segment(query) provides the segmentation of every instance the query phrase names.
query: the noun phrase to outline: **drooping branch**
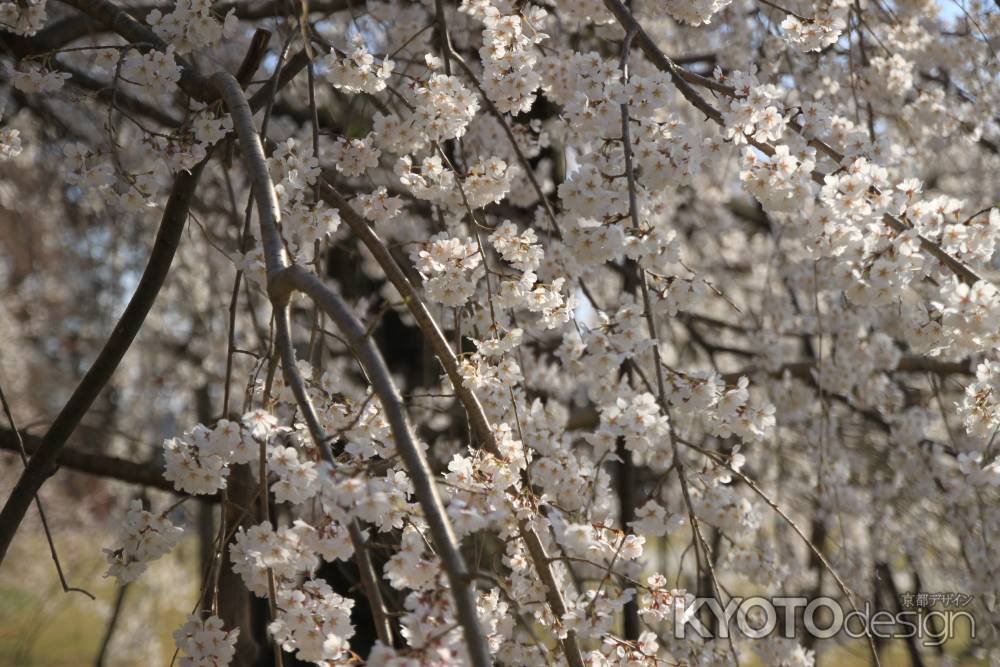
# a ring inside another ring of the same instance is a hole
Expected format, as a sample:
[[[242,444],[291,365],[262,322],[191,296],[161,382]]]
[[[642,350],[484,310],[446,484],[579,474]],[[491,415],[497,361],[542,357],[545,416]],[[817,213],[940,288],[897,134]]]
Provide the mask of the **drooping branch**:
[[[330,184],[325,177],[321,182],[321,196],[327,204],[337,209],[342,219],[360,239],[375,259],[391,284],[399,293],[445,371],[466,411],[474,434],[485,449],[497,454],[493,433],[481,403],[475,393],[465,387],[460,371],[458,359],[437,323],[416,288],[396,261],[388,248],[366,221]]]
[[[379,579],[373,563],[371,557],[369,544],[362,531],[359,520],[355,519],[349,524],[349,532],[363,586],[371,609],[373,622],[378,638],[387,646],[393,646],[393,634],[392,625],[379,586]]]
[[[229,110],[257,199],[269,294],[278,321],[287,320],[287,304],[293,291],[303,291],[334,321],[351,346],[366,372],[381,403],[392,431],[397,449],[406,466],[429,527],[432,539],[450,584],[456,607],[456,616],[462,628],[471,663],[477,667],[487,667],[493,663],[479,621],[471,578],[422,449],[418,446],[406,414],[403,402],[382,356],[368,336],[364,328],[339,296],[326,287],[316,276],[296,264],[289,264],[278,228],[280,214],[259,135],[255,129],[249,105],[237,81],[228,73],[217,73],[210,80]],[[294,353],[289,350],[283,353],[283,370],[300,406],[310,405],[300,378],[296,381]],[[290,339],[280,345],[290,349]]]
[[[430,313],[421,296],[383,242],[360,214],[323,178],[321,182],[321,196],[328,204],[337,209],[341,217],[362,241],[400,295],[446,373],[467,414],[472,432],[482,448],[502,459],[494,434],[479,398],[465,383],[460,373],[458,359],[437,323]],[[561,591],[555,584],[555,576],[536,530],[528,522],[521,525],[522,536],[528,547],[533,566],[544,584],[549,605],[560,620],[567,610]],[[575,632],[570,631],[562,642],[567,659],[572,667],[583,667],[583,657]]]
[[[908,355],[901,358],[895,369],[886,370],[890,372],[929,373],[942,376],[967,375],[973,375],[969,362],[949,362],[927,357]],[[786,363],[769,374],[779,378],[787,372],[793,377],[804,380],[811,379],[813,371],[817,368],[817,362],[813,360]],[[742,376],[750,376],[758,371],[754,368],[747,368],[738,372],[722,374],[723,380],[728,384],[733,384]]]
[[[968,376],[973,374],[969,361],[950,362],[914,355],[905,355],[900,360],[895,368],[885,372],[928,373],[938,376]],[[787,372],[791,377],[811,383],[815,382],[813,373],[817,366],[815,359],[785,363],[773,371],[766,371],[771,377],[780,378]],[[601,417],[594,406],[588,406],[572,412],[565,426],[567,431],[597,428]],[[735,371],[721,374],[722,380],[728,385],[734,385],[742,376],[751,377],[765,370],[751,366]],[[888,426],[881,418],[878,424],[886,430]],[[876,416],[854,409],[867,418]],[[847,398],[841,397],[845,402]]]
[[[380,402],[393,434],[395,443],[412,481],[415,494],[423,509],[432,537],[455,597],[457,617],[463,629],[472,664],[478,667],[493,664],[479,624],[470,573],[459,550],[457,540],[434,482],[434,475],[406,417],[405,406],[382,356],[361,324],[339,295],[329,289],[313,274],[298,265],[292,265],[281,274],[280,279],[289,291],[295,290],[308,294],[321,310],[333,320],[348,342],[365,371]]]

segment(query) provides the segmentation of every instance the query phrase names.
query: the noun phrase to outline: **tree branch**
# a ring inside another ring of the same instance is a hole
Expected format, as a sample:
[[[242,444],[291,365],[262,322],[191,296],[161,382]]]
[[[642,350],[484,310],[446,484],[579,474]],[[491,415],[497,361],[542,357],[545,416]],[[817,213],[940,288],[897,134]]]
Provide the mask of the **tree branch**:
[[[122,8],[107,0],[62,0],[62,2],[77,9],[135,45],[138,51],[147,51],[151,48],[160,51],[167,52],[168,45],[155,33]],[[205,103],[217,101],[217,96],[213,94],[213,89],[193,65],[185,59],[175,55],[175,60],[182,69],[179,87],[192,98]]]
[[[159,229],[146,267],[132,298],[100,353],[44,436],[40,445],[29,461],[0,513],[0,562],[1,564],[32,500],[41,486],[57,469],[58,456],[68,439],[110,379],[144,323],[164,283],[179,244],[197,184],[208,157],[189,172],[181,172],[175,180],[172,192],[166,204]]]
[[[67,446],[60,450],[56,459],[57,465],[79,473],[106,478],[174,493],[179,493],[170,482],[164,479],[161,467],[153,465],[141,463],[117,457],[82,451],[76,448]],[[19,451],[15,433],[8,429],[0,428],[0,450],[15,453]],[[41,446],[44,438],[21,431],[26,451],[32,456]],[[199,499],[216,501],[218,497],[210,496],[199,496]]]
[[[456,394],[466,410],[471,429],[482,448],[494,455],[503,458],[497,446],[494,434],[479,398],[465,383],[459,371],[458,359],[437,323],[422,300],[421,296],[395,260],[386,246],[368,224],[333,187],[324,177],[321,181],[321,197],[331,206],[338,210],[342,219],[360,238],[400,295],[449,378]],[[528,546],[534,567],[542,582],[556,582],[549,560],[541,557],[545,549],[537,550],[542,543],[534,528],[525,522],[521,527],[521,534]],[[572,667],[583,667],[583,657],[575,632],[570,632],[562,642],[567,659]],[[566,613],[565,603],[558,587],[546,584],[547,601],[555,614],[560,617]]]
[[[327,288],[316,276],[295,264],[289,264],[278,228],[280,213],[260,138],[254,126],[250,107],[237,81],[228,73],[216,73],[210,81],[229,110],[256,195],[268,282],[268,290],[277,322],[285,322],[286,329],[278,328],[278,345],[282,350],[283,370],[301,408],[314,414],[306,422],[316,419],[297,370],[287,328],[287,304],[293,291],[303,291],[335,322],[354,350],[379,398],[393,433],[396,446],[405,464],[431,532],[431,536],[451,586],[456,608],[456,616],[462,628],[471,663],[477,667],[487,667],[493,663],[479,622],[472,582],[423,451],[417,444],[405,412],[403,402],[383,358],[366,333],[365,329],[339,296]],[[322,452],[328,449],[317,421],[308,424]]]

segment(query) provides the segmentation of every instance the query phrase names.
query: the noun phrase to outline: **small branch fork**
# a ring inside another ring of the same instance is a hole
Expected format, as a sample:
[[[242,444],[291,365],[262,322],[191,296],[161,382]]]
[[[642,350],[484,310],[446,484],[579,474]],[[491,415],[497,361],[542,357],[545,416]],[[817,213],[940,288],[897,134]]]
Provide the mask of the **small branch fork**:
[[[250,107],[238,82],[229,73],[217,73],[211,77],[210,84],[223,100],[231,116],[257,199],[269,294],[276,322],[276,342],[282,358],[283,372],[309,427],[311,434],[324,457],[332,458],[324,433],[297,369],[289,328],[288,302],[294,292],[301,291],[308,295],[322,311],[334,321],[353,349],[381,402],[392,431],[397,448],[407,468],[429,527],[433,541],[452,589],[458,621],[462,628],[471,663],[477,667],[487,667],[492,664],[487,643],[479,622],[471,576],[458,547],[458,543],[433,480],[433,474],[422,451],[417,444],[400,396],[382,356],[366,334],[365,329],[340,297],[304,268],[289,261],[278,228],[280,216],[277,200],[267,167],[262,144],[253,123]]]

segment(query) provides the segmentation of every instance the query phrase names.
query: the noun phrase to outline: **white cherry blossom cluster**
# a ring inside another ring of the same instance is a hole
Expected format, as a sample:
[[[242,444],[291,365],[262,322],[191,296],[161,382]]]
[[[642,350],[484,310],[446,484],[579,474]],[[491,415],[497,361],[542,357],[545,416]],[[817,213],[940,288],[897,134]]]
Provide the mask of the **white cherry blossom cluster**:
[[[160,38],[174,46],[178,54],[182,55],[201,48],[214,45],[223,37],[234,38],[238,23],[234,9],[229,10],[222,22],[213,15],[212,4],[206,0],[178,0],[172,11],[165,14],[156,7],[147,15],[146,21]]]
[[[584,217],[568,221],[568,225],[564,226],[564,241],[572,253],[574,260],[582,267],[590,267],[601,266],[608,262],[620,261],[624,254],[625,246],[625,231],[622,223],[602,224],[593,219]]]
[[[349,138],[343,137],[339,138],[330,151],[329,158],[335,165],[337,170],[349,176],[359,176],[367,170],[377,166],[380,155],[379,149],[373,145],[372,136],[361,138]]]
[[[403,156],[396,163],[395,172],[401,183],[409,189],[415,197],[432,202],[444,204],[454,207],[461,205],[461,195],[456,186],[456,176],[454,171],[445,167],[441,157],[437,155],[430,155],[420,161],[417,169],[414,169],[414,160],[409,156]]]
[[[181,69],[174,56],[176,50],[176,46],[170,45],[165,52],[153,49],[145,53],[133,49],[127,52],[122,60],[120,74],[125,81],[148,89],[161,95],[166,95],[180,79]]]
[[[271,490],[275,495],[275,500],[280,503],[300,504],[312,498],[319,490],[319,474],[314,461],[300,460],[299,449],[276,444],[268,447],[268,469],[277,476],[278,480],[271,485]]]
[[[994,456],[989,458],[984,452],[978,451],[960,453],[957,457],[957,467],[966,482],[975,487],[1000,487],[1000,461]]]
[[[985,440],[991,439],[1000,427],[1000,362],[987,360],[976,366],[976,380],[965,387],[965,395],[960,408],[966,431],[970,434]]]
[[[210,494],[226,487],[231,465],[254,462],[259,458],[259,442],[266,442],[277,426],[277,419],[261,410],[245,414],[240,423],[222,419],[211,429],[200,424],[183,436],[167,439],[164,444],[165,464],[165,478],[173,483],[178,490],[193,494]]]
[[[208,145],[199,140],[198,137],[183,136],[177,137],[154,136],[146,141],[151,151],[161,153],[164,157],[161,173],[174,173],[191,169],[206,157]],[[137,179],[143,175],[121,174],[122,179],[127,181]]]
[[[882,93],[896,99],[901,99],[912,89],[914,82],[914,64],[897,53],[890,56],[877,56],[872,58],[870,62],[872,86]]]
[[[293,137],[279,144],[268,159],[268,165],[277,190],[283,189],[293,191],[304,190],[315,183],[320,174],[319,160],[312,152],[311,147],[300,145]]]
[[[434,73],[425,80],[418,80],[403,90],[409,99],[408,108],[400,113],[377,113],[374,118],[374,134],[380,148],[401,155],[423,151],[429,142],[438,142],[462,137],[470,121],[474,118],[479,107],[478,101],[465,84],[457,77]]]
[[[780,25],[785,39],[799,49],[806,52],[820,51],[836,42],[847,26],[847,16],[851,4],[845,0],[835,0],[831,2],[820,2],[814,4],[812,16],[801,17],[791,14],[786,15]]]
[[[172,633],[178,652],[184,652],[179,661],[182,667],[223,667],[230,664],[235,654],[235,645],[240,632],[240,627],[225,631],[222,619],[212,615],[204,619],[196,615],[190,615],[185,624]]]
[[[333,488],[324,489],[324,500],[332,497],[342,510],[350,513],[384,531],[402,528],[414,507],[410,499],[411,483],[406,473],[400,470],[388,471],[384,476],[361,479],[354,477],[336,480],[333,484]],[[324,507],[327,512],[336,515],[337,512],[329,501]]]
[[[412,92],[415,109],[410,117],[414,130],[419,133],[424,142],[438,142],[462,137],[469,123],[475,116],[479,108],[479,103],[467,86],[458,77],[441,74],[433,74],[426,82],[414,86]]]
[[[399,590],[411,589],[417,591],[432,589],[441,573],[440,564],[435,556],[427,553],[427,538],[416,527],[408,527],[403,533],[398,551],[394,553],[386,564],[385,575],[391,586]]]
[[[661,410],[654,396],[648,393],[642,393],[628,398],[622,397],[601,409],[601,431],[613,437],[623,437],[626,448],[636,456],[637,460],[664,470],[669,465],[671,452],[669,419]]]
[[[47,0],[31,0],[24,2],[0,2],[0,23],[6,29],[23,36],[31,36],[35,34],[43,27],[47,17]]]
[[[106,156],[97,151],[93,150],[81,143],[69,143],[63,148],[63,153],[66,160],[65,166],[67,179],[70,183],[90,188],[104,188],[115,183],[116,179],[114,168]]]
[[[327,518],[310,524],[298,518],[294,523],[299,535],[304,541],[308,548],[315,552],[326,562],[334,562],[338,560],[348,560],[353,554],[354,549],[348,529],[337,521],[329,518],[329,513],[325,513]]]
[[[55,70],[51,70],[44,66],[34,63],[22,64],[16,67],[8,67],[7,74],[12,85],[17,89],[26,93],[51,93],[61,90],[66,80],[70,78],[70,73]]]
[[[663,7],[675,20],[695,26],[710,23],[713,16],[730,4],[732,0],[666,0]]]
[[[0,161],[5,161],[10,160],[20,155],[23,149],[21,140],[20,131],[16,128],[4,126],[0,128]],[[2,119],[6,108],[0,107],[0,119]]]
[[[384,222],[395,218],[402,209],[403,202],[401,198],[390,195],[386,187],[382,186],[372,192],[359,195],[357,199],[362,213],[366,219],[376,222]]]
[[[546,97],[563,106],[576,102],[577,98],[596,102],[602,100],[606,84],[621,90],[621,74],[617,62],[594,51],[584,53],[574,52],[566,54],[553,54],[542,57],[538,64],[543,77],[543,84]]]
[[[949,354],[958,355],[984,349],[991,350],[1000,348],[1000,335],[997,328],[1000,324],[1000,292],[991,282],[979,281],[971,285],[957,280],[952,280],[942,285],[940,291],[940,300],[934,304],[940,316],[935,319],[938,335],[937,342],[939,346],[948,348]]]
[[[712,432],[721,437],[735,436],[747,442],[759,441],[771,435],[775,426],[775,409],[773,405],[754,400],[748,389],[749,381],[746,377],[741,377],[735,387],[724,392],[716,405],[710,419]]]
[[[233,129],[231,116],[215,116],[204,111],[195,115],[190,124],[193,133],[197,142],[207,147],[220,141],[228,135]]]
[[[764,205],[769,212],[788,213],[801,210],[804,201],[809,202],[815,195],[815,188],[811,177],[815,164],[815,149],[805,148],[801,154],[792,154],[789,145],[776,145],[773,156],[761,157],[754,148],[745,149],[743,157],[743,168],[740,173],[740,178],[748,192]]]
[[[737,145],[747,143],[748,139],[760,142],[779,142],[786,132],[788,119],[784,110],[783,97],[785,92],[780,86],[760,83],[755,70],[747,72],[735,71],[724,74],[718,66],[713,74],[717,80],[723,80],[735,90],[736,95],[723,105],[722,114],[726,129],[726,137]]]
[[[639,126],[639,130],[634,136],[633,155],[642,175],[642,181],[647,189],[654,191],[681,183],[688,183],[701,169],[704,161],[722,150],[718,139],[703,137],[697,129],[671,116],[664,123],[645,123]],[[636,108],[647,107],[649,115],[658,115],[659,103],[656,99],[639,98]]]
[[[628,589],[623,593],[607,589],[586,590],[563,616],[563,622],[567,631],[572,631],[582,638],[594,640],[612,633],[615,617],[620,614],[625,605],[632,600],[635,591]],[[654,642],[650,649],[655,651],[657,646]],[[649,633],[648,639],[653,639],[653,633]]]
[[[711,292],[709,285],[701,278],[681,278],[677,277],[663,278],[655,277],[651,285],[656,297],[653,306],[656,311],[672,316],[680,312],[689,310]]]
[[[467,201],[469,208],[478,209],[489,204],[499,202],[510,189],[510,182],[517,168],[509,166],[501,159],[495,157],[483,158],[470,165],[461,185],[464,195],[463,203]]]
[[[384,90],[395,66],[393,61],[386,57],[379,63],[365,45],[363,38],[359,33],[352,44],[350,53],[342,54],[334,51],[317,62],[317,68],[324,73],[325,79],[335,87],[347,93],[361,92],[374,94]]]
[[[692,485],[692,505],[700,519],[732,536],[733,540],[738,543],[748,543],[760,527],[762,519],[761,511],[736,486],[706,481],[702,484]]]
[[[341,221],[339,212],[322,201],[315,201],[312,188],[321,172],[318,159],[312,154],[312,149],[301,145],[294,139],[288,139],[277,147],[268,161],[270,171],[275,181],[275,188],[282,216],[282,230],[292,249],[297,253],[311,253],[315,242],[326,238],[339,228]],[[254,277],[263,278],[262,265],[246,267],[254,269],[248,273]],[[252,249],[249,253],[257,253],[260,249]],[[248,264],[248,258],[244,257],[242,261]]]
[[[1000,229],[1000,209],[991,208],[985,216],[982,211],[977,215],[966,215],[966,202],[947,196],[939,196],[907,203],[906,217],[922,235],[935,240],[951,255],[973,264],[986,263],[993,257],[996,250],[997,234]],[[905,184],[900,184],[897,188],[903,189]]]
[[[319,564],[319,559],[311,548],[316,532],[304,522],[274,530],[267,522],[245,529],[241,526],[229,548],[233,571],[240,575],[247,589],[259,597],[266,597],[268,593],[268,571],[270,570],[279,586],[293,585],[300,574],[313,571]]]
[[[660,622],[667,622],[672,624],[680,611],[680,618],[684,618],[685,614],[689,614],[694,596],[683,589],[671,588],[667,579],[664,575],[656,573],[649,576],[646,580],[647,587],[643,592],[649,597],[648,604],[643,605],[643,615]]]
[[[521,367],[515,359],[496,352],[497,348],[516,344],[521,338],[523,331],[519,329],[505,332],[495,332],[496,337],[491,341],[474,341],[477,351],[464,358],[461,362],[459,371],[466,386],[475,390],[482,398],[485,408],[495,416],[500,418],[504,415],[509,404],[509,391],[524,380]]]
[[[321,579],[306,580],[300,587],[283,587],[278,590],[276,605],[279,611],[275,619],[269,626],[269,631],[286,651],[295,653],[298,659],[320,665],[342,660],[349,649],[348,639],[355,633],[350,621],[350,613],[355,601],[334,593],[329,584]]]
[[[415,265],[425,278],[424,288],[429,298],[436,302],[451,306],[461,306],[474,294],[478,280],[481,256],[478,244],[471,238],[461,239],[442,234],[432,236],[426,245],[412,252]]]
[[[507,494],[518,492],[521,488],[521,475],[531,461],[531,453],[520,440],[515,439],[509,426],[501,422],[494,429],[502,457],[480,451],[470,451],[469,455],[455,454],[449,463],[444,478],[448,484],[449,513],[459,534],[466,535],[495,526],[506,519],[511,499]]]
[[[104,550],[109,567],[105,575],[115,577],[120,584],[125,584],[136,580],[147,568],[147,564],[164,556],[176,546],[182,537],[184,531],[175,525],[163,514],[157,514],[144,510],[142,500],[132,500],[119,531],[119,537],[114,546]]]
[[[482,35],[483,43],[479,53],[484,66],[483,87],[490,98],[501,112],[516,114],[530,110],[535,98],[535,92],[541,82],[540,76],[534,69],[538,57],[533,47],[549,37],[542,30],[548,13],[539,5],[530,5],[526,7],[523,15],[515,12],[504,12],[498,7],[486,2],[463,2],[459,9],[483,21],[485,28]]]
[[[514,268],[522,272],[535,271],[541,262],[544,254],[535,232],[530,229],[518,234],[517,227],[511,221],[506,220],[487,238],[500,254],[502,258]]]
[[[657,500],[649,500],[636,510],[636,519],[630,523],[630,527],[648,535],[661,536],[671,534],[687,524],[688,520],[685,515],[669,513]],[[654,600],[652,613],[656,614],[656,600]]]
[[[536,234],[531,229],[518,234],[515,226],[506,220],[487,238],[501,256],[517,273],[505,273],[500,281],[499,292],[496,296],[496,303],[506,308],[526,311],[538,315],[537,322],[546,329],[556,329],[569,321],[576,302],[574,296],[567,297],[564,292],[565,276],[555,277],[549,282],[540,281],[537,272],[544,257],[544,252]]]
[[[2,127],[0,130],[0,160],[6,161],[14,158],[21,154],[23,149],[19,129],[8,127]]]

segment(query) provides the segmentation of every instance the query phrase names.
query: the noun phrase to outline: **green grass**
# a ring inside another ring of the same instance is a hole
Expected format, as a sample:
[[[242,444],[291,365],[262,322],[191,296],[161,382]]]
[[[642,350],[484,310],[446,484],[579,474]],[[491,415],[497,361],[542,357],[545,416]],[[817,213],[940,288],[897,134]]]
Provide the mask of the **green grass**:
[[[105,535],[67,536],[64,530],[58,536],[59,552],[70,585],[84,588],[95,596],[95,601],[80,593],[62,591],[44,539],[40,536],[18,537],[0,572],[0,667],[75,667],[94,665],[118,590],[116,581],[102,577],[105,567],[101,546],[110,543],[113,537]],[[166,558],[151,564],[146,574],[128,590],[107,663],[109,667],[143,667],[168,664],[174,649],[171,634],[184,620],[197,595],[193,583],[195,556],[193,540],[188,540]]]

